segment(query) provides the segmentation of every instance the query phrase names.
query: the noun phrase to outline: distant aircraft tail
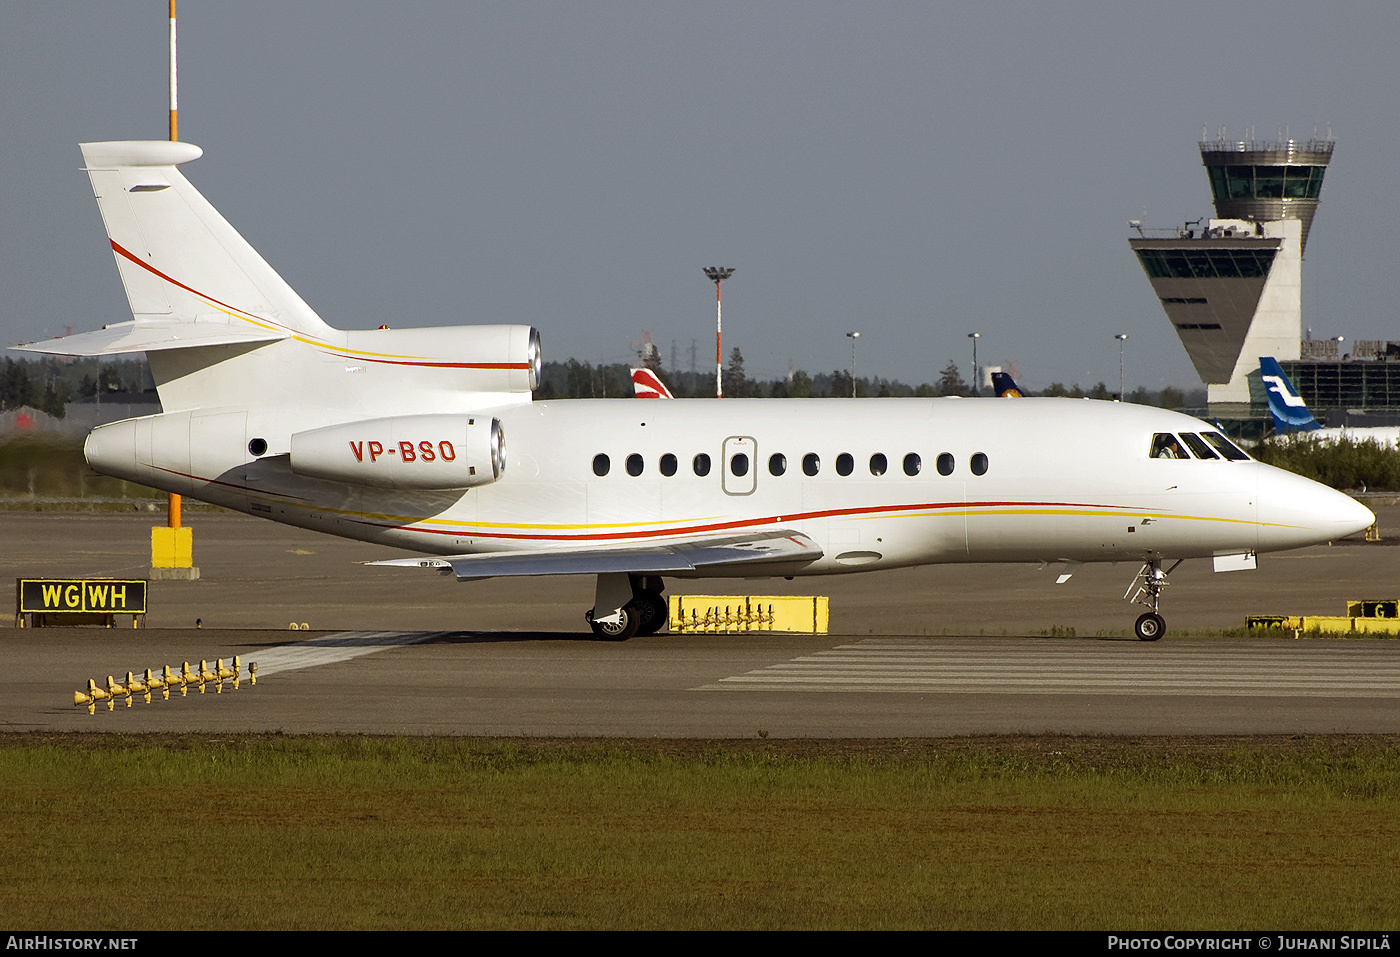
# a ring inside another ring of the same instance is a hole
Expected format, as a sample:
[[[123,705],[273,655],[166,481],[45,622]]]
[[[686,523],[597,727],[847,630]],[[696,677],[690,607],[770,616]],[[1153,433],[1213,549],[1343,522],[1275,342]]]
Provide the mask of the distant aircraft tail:
[[[1024,397],[1024,394],[1009,373],[999,371],[991,372],[992,385],[996,396],[1009,398]]]
[[[1274,421],[1276,434],[1316,430],[1321,427],[1306,407],[1305,403],[1279,365],[1274,357],[1260,357],[1261,378],[1266,389],[1269,409]]]
[[[636,398],[659,398],[670,399],[674,397],[653,371],[645,368],[635,368],[630,371]]]

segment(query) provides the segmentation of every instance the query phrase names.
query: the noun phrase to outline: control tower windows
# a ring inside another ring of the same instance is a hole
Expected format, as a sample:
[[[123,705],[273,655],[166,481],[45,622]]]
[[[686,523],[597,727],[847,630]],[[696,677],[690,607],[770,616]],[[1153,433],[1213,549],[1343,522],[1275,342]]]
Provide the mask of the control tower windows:
[[[1215,200],[1280,199],[1318,199],[1326,166],[1283,165],[1279,166],[1213,166],[1207,168]]]
[[[1284,192],[1285,168],[1279,167],[1255,167],[1254,172],[1254,195],[1258,198],[1283,198]]]
[[[1152,278],[1254,278],[1267,276],[1276,254],[1275,249],[1138,249],[1137,253],[1147,274]]]

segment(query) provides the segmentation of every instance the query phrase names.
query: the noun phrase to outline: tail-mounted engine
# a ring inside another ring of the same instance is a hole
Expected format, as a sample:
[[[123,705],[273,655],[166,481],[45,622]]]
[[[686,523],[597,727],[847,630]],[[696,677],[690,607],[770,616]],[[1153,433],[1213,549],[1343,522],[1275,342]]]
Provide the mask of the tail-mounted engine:
[[[290,467],[299,475],[361,485],[404,490],[439,490],[462,489],[493,483],[503,474],[506,458],[505,440],[499,420],[490,416],[452,415],[414,415],[354,422],[292,434],[290,445]]]

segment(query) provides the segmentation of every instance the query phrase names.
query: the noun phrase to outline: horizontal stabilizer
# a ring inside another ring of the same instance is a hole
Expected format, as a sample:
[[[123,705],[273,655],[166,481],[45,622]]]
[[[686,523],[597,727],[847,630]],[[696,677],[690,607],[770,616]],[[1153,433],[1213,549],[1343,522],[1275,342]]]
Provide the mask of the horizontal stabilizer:
[[[681,574],[700,571],[717,574],[729,569],[737,573],[747,566],[762,564],[807,564],[823,556],[822,549],[807,536],[793,530],[780,530],[755,536],[653,545],[535,550],[390,560],[366,563],[383,566],[450,568],[459,579],[568,574]]]
[[[187,321],[144,321],[113,324],[96,331],[57,338],[14,347],[20,351],[69,356],[100,356],[207,346],[272,342],[288,337],[291,332],[256,327],[244,322]]]

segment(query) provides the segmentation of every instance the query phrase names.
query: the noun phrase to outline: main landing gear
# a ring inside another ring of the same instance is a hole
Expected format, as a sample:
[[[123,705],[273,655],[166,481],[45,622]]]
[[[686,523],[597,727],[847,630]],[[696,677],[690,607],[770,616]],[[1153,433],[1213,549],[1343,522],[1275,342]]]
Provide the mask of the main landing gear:
[[[605,640],[624,641],[636,635],[648,636],[668,625],[668,606],[662,595],[664,584],[660,576],[642,576],[622,574],[599,574],[594,608],[584,613],[594,635]]]
[[[1158,611],[1161,590],[1167,585],[1166,576],[1182,563],[1180,559],[1164,572],[1161,560],[1155,559],[1144,563],[1123,598],[1128,599],[1131,594],[1131,602],[1148,607],[1150,611],[1140,616],[1135,623],[1135,634],[1141,641],[1156,641],[1166,633],[1165,621]]]

